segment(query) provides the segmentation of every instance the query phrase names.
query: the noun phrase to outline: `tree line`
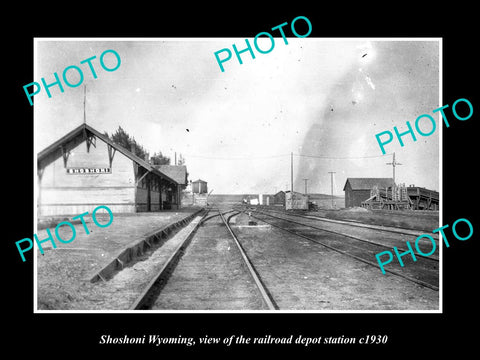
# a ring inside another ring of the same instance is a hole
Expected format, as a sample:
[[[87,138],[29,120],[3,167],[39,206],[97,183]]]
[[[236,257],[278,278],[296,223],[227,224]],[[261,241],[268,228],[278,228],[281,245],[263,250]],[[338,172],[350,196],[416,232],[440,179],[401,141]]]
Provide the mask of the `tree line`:
[[[119,126],[115,133],[112,133],[112,135],[108,135],[108,133],[104,131],[104,135],[117,144],[132,152],[137,156],[145,160],[149,152],[131,136],[120,126]],[[171,160],[170,157],[163,155],[161,151],[153,153],[153,156],[150,156],[150,160],[152,165],[170,165]],[[185,161],[184,157],[180,154],[176,165],[184,165]]]

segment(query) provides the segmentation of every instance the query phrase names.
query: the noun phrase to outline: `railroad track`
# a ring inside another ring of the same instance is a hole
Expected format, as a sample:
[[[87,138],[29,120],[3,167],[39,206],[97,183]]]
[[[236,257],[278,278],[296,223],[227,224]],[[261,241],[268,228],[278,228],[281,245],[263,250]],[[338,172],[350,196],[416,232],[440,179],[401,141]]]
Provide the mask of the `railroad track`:
[[[314,243],[377,268],[378,270],[378,263],[371,260],[375,258],[375,254],[380,252],[379,248],[392,248],[385,245],[332,230],[327,230],[322,228],[286,218],[259,211],[251,211],[249,216],[284,231],[307,240]],[[387,268],[386,266],[385,271],[419,285],[438,291],[438,260],[430,257],[423,257],[421,266],[419,260],[415,263],[408,263],[399,271]],[[379,269],[379,276],[381,276]]]
[[[257,288],[264,302],[269,310],[273,310],[278,309],[278,307],[269,293],[267,289],[261,280],[251,261],[244,250],[239,241],[237,237],[232,230],[230,226],[224,216],[221,212],[219,212],[222,220],[232,237],[248,269],[249,273],[254,281]]]
[[[253,302],[249,300],[249,304],[255,303],[255,305],[263,309],[274,310],[279,308],[260,278],[251,261],[245,252],[239,240],[229,225],[229,219],[240,212],[231,209],[226,211],[214,208],[210,208],[202,218],[176,250],[160,271],[151,280],[131,306],[130,310],[142,310],[162,308],[169,306],[168,286],[174,286],[168,282],[174,278],[177,271],[182,270],[198,276],[205,274],[206,279],[198,279],[198,281],[192,281],[186,285],[177,285],[181,288],[175,290],[170,298],[179,299],[178,291],[184,291],[187,286],[194,286],[193,293],[198,292],[203,296],[209,291],[215,292],[214,296],[209,296],[213,302],[216,296],[225,296],[229,286],[225,285],[223,289],[218,288],[222,281],[229,282],[228,275],[231,270],[232,286],[233,291],[242,291],[238,288],[244,289],[240,297],[245,297],[255,298]],[[196,247],[191,253],[189,259],[182,258],[189,244]],[[210,226],[209,232],[201,226],[206,224]],[[223,271],[212,271],[216,266]],[[186,281],[180,275],[178,282]],[[187,303],[189,294],[184,295]],[[207,289],[210,285],[212,289],[216,286],[216,290]],[[235,267],[235,269],[227,269],[228,267]],[[206,286],[201,286],[203,280]],[[199,235],[202,231],[207,233]],[[194,240],[199,240],[192,244]],[[216,256],[216,251],[220,253]],[[176,270],[178,264],[179,270]]]
[[[261,212],[270,214],[274,213],[288,216],[324,222],[346,225],[354,227],[358,227],[393,233],[398,234],[419,236],[425,233],[418,230],[411,229],[400,227],[367,224],[359,221],[342,219],[342,220],[328,218],[319,216],[311,215],[307,215],[295,213],[288,213],[288,214],[283,211],[274,210],[270,208],[263,211],[259,207],[251,208],[246,207],[241,208],[237,207],[236,210],[239,211],[244,211],[248,209],[252,211]],[[434,234],[428,234],[437,240],[438,240],[438,235]],[[402,214],[403,216],[407,216],[406,214]]]
[[[295,215],[280,213],[283,216],[273,215],[268,212],[258,210],[254,210],[254,213],[258,213],[277,219],[288,221],[292,223],[318,230],[344,236],[358,241],[363,242],[377,246],[379,248],[377,252],[383,250],[392,250],[393,246],[396,246],[399,251],[403,252],[408,250],[401,246],[397,246],[397,242],[381,243],[368,239],[338,231],[330,230],[316,225],[324,219],[312,219],[312,217],[304,217],[300,215]],[[386,230],[378,228],[366,228],[370,231],[375,232],[384,232],[394,233],[400,235],[412,235],[411,233],[401,232],[402,231],[395,232],[390,230]],[[289,216],[293,216],[300,217],[309,221],[317,222],[314,226],[310,224],[288,219]],[[436,255],[426,256],[418,254],[416,256],[438,263],[439,259]],[[338,222],[338,224],[358,227],[357,225],[345,224],[342,222]],[[429,241],[427,240],[421,240],[419,244],[423,243],[428,245]],[[438,239],[436,244],[438,247]]]

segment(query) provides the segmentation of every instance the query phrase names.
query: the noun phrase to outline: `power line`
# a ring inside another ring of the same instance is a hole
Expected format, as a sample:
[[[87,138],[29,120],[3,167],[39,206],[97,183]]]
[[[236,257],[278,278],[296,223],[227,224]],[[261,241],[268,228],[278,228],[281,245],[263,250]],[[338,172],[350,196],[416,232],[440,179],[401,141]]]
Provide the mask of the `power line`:
[[[302,157],[317,158],[322,159],[341,160],[350,160],[359,159],[374,158],[378,158],[386,156],[384,155],[375,155],[369,156],[349,157],[336,157],[322,156],[312,155],[296,154],[296,156]]]
[[[269,156],[248,156],[250,157],[242,156],[227,157],[213,156],[194,155],[192,154],[183,154],[183,156],[191,158],[198,158],[216,160],[246,160],[265,159],[269,159],[290,156],[290,154],[271,155]]]
[[[267,159],[280,158],[290,156],[292,156],[291,152],[290,154],[283,154],[263,156],[233,156],[229,157],[215,156],[195,155],[191,154],[184,154],[185,157],[206,159],[217,160],[248,160]],[[312,158],[322,159],[329,160],[351,160],[373,158],[379,158],[384,157],[392,154],[378,155],[367,156],[349,157],[335,157],[323,156],[300,154],[293,154],[293,156]]]

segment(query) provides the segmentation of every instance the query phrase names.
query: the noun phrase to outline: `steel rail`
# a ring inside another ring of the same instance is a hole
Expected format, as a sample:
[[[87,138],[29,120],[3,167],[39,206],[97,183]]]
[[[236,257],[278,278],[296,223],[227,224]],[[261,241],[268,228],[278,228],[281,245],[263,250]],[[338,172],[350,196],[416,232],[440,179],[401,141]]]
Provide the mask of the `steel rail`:
[[[208,217],[203,219],[202,222],[208,221],[209,220],[220,215],[220,212],[219,210],[217,208],[216,211],[219,211],[219,213],[218,214],[214,214]],[[233,216],[239,213],[240,211],[233,209],[223,212],[223,216],[224,215],[228,213],[235,212],[237,213],[231,216]]]
[[[350,254],[342,250],[335,248],[315,239],[313,239],[307,236],[290,230],[277,225],[255,216],[251,214],[251,216],[272,226],[297,236],[301,237],[305,239],[323,246],[331,250],[350,257],[367,264],[377,268],[378,264],[364,259],[355,255]],[[407,280],[420,285],[431,289],[437,291],[440,289],[436,286],[428,283],[421,280],[415,279],[403,274],[393,270],[388,269],[384,269],[385,271],[397,276],[401,277]],[[290,220],[278,218],[288,222]]]
[[[250,260],[245,252],[238,239],[225,219],[222,213],[220,213],[220,217],[231,235],[251,275],[261,295],[264,302],[269,310],[275,310],[279,309],[279,308],[262,282],[258,274]]]
[[[333,223],[343,224],[348,226],[365,228],[374,230],[413,236],[419,236],[423,234],[421,230],[415,229],[411,229],[400,227],[369,224],[358,221],[341,219],[332,219],[324,217],[311,215],[305,215],[294,213],[286,213],[281,211],[269,209],[262,209],[263,211],[256,209],[252,210],[253,211],[275,213],[296,217],[302,218]],[[430,235],[437,240],[435,233]],[[408,216],[403,214],[402,216]]]
[[[301,225],[303,226],[312,228],[318,230],[324,231],[330,233],[336,234],[356,240],[374,245],[388,249],[392,249],[389,246],[369,240],[360,238],[355,236],[343,233],[336,231],[326,229],[303,223],[293,220],[288,219],[270,214],[268,212],[258,211],[255,212],[274,218]],[[435,262],[439,262],[439,259],[430,256],[426,256],[421,254],[417,254],[418,256]],[[407,251],[406,249],[397,247],[398,250],[403,251]],[[378,229],[382,232],[383,230]],[[309,217],[305,219],[310,219]],[[374,230],[376,229],[371,229]]]
[[[160,281],[168,278],[171,273],[193,237],[196,231],[203,221],[209,212],[209,210],[207,210],[200,220],[190,231],[182,242],[177,246],[172,254],[168,259],[163,266],[144,288],[140,294],[136,299],[130,306],[129,310],[141,310],[147,309],[151,306],[150,302],[152,302],[152,291]]]

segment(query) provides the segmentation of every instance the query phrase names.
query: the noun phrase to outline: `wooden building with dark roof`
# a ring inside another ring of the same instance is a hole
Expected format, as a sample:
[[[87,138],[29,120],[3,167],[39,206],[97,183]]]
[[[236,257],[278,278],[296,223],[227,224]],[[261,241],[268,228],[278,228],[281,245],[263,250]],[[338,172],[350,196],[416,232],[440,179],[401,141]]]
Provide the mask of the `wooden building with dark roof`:
[[[180,207],[180,183],[171,176],[119,145],[114,143],[107,137],[86,124],[82,124],[37,154],[38,196],[37,200],[38,216],[44,216],[73,214],[77,215],[87,211],[90,212],[99,205],[106,205],[115,213],[129,213],[160,210]]]
[[[273,201],[274,205],[280,205],[285,206],[285,191],[282,190],[273,195],[274,199]]]
[[[188,184],[187,174],[187,169],[185,165],[152,165],[161,172],[165,174],[177,182],[182,189],[185,189]]]
[[[367,200],[371,196],[370,193],[371,189],[375,186],[381,189],[391,188],[394,184],[393,178],[347,178],[343,191],[345,192],[345,207],[360,207],[363,201]]]

